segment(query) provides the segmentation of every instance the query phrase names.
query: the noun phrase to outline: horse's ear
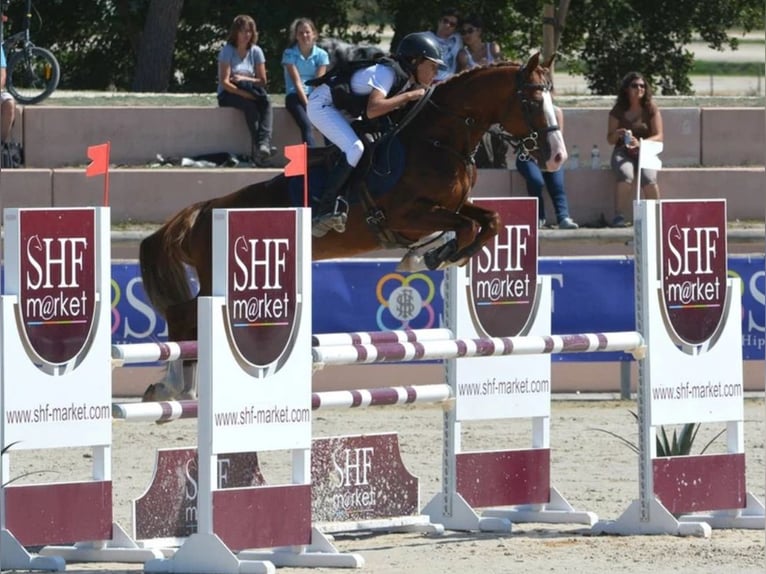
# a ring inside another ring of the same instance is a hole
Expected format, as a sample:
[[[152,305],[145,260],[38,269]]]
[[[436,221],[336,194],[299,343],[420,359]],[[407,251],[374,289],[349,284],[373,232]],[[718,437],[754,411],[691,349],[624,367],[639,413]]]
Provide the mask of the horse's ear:
[[[525,69],[531,72],[533,70],[534,70],[539,66],[540,52],[535,52],[529,59],[525,66]]]
[[[554,52],[549,58],[548,60],[543,63],[543,67],[550,69],[552,68],[552,65],[555,59],[557,54]]]

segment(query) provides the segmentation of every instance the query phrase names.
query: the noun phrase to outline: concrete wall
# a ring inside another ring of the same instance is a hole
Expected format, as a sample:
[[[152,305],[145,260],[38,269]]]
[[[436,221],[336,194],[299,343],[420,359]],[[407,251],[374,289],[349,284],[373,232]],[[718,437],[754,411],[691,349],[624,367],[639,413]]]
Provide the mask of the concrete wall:
[[[83,107],[29,106],[21,112],[14,128],[24,144],[27,170],[4,170],[0,179],[0,196],[3,206],[53,205],[60,206],[101,204],[103,178],[85,178],[83,167],[87,164],[86,147],[109,140],[112,146],[110,180],[113,222],[161,222],[184,205],[218,196],[279,174],[278,169],[138,169],[119,166],[139,166],[155,161],[157,153],[167,157],[190,156],[221,151],[248,154],[251,142],[240,112],[229,108],[199,107]],[[662,157],[666,169],[659,174],[662,198],[727,198],[730,220],[763,218],[765,200],[763,167],[764,159],[765,135],[762,109],[753,108],[670,108],[663,110],[665,147]],[[595,109],[565,108],[565,136],[571,153],[576,147],[580,155],[580,169],[566,169],[565,180],[572,218],[581,223],[596,225],[611,220],[613,212],[614,177],[608,166],[611,149],[606,143],[608,108]],[[481,170],[475,196],[525,195],[524,182],[515,170]],[[299,131],[284,108],[275,107],[274,145],[279,148],[299,141]],[[601,169],[591,169],[590,152],[595,144],[600,149]],[[546,198],[548,220],[555,218],[550,201]]]
[[[109,140],[112,147],[112,164],[138,166],[153,162],[157,154],[165,156],[192,156],[206,153],[226,151],[243,154],[250,153],[250,139],[240,111],[229,108],[201,107],[80,107],[28,106],[15,125],[22,135],[26,156],[26,166],[54,168],[86,165],[86,147]],[[665,165],[675,167],[764,165],[763,151],[766,141],[762,108],[669,108],[663,110],[665,150],[662,156]],[[593,109],[565,108],[565,135],[570,153],[577,146],[582,167],[590,167],[590,154],[594,145],[598,146],[603,166],[608,166],[611,149],[606,142],[608,108]],[[284,107],[274,107],[274,145],[281,150],[283,146],[300,142],[299,131]]]

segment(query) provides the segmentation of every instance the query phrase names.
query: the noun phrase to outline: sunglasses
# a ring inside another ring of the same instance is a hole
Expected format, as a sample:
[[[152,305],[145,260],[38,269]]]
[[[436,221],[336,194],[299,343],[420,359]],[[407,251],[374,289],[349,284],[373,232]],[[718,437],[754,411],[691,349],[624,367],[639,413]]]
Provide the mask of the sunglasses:
[[[465,35],[466,34],[471,34],[475,32],[476,30],[475,28],[471,27],[467,28],[465,28],[461,30],[461,34]]]
[[[646,87],[644,83],[631,83],[630,86],[631,88],[636,89],[645,89],[645,87]]]
[[[442,23],[454,29],[457,25],[457,20],[450,19],[448,18],[441,18],[441,23]]]

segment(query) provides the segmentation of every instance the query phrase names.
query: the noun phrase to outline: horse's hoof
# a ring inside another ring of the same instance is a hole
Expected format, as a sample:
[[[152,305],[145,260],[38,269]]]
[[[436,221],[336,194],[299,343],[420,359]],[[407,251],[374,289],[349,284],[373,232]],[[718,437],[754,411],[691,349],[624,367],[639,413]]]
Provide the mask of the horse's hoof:
[[[150,384],[143,393],[142,398],[142,402],[156,402],[155,395],[155,384]]]
[[[158,382],[160,383],[150,384],[145,391],[142,397],[142,402],[153,402],[177,400],[178,395],[175,389],[164,382]]]
[[[457,239],[452,239],[439,247],[431,250],[425,253],[424,258],[425,263],[428,269],[432,270],[436,270],[444,263],[452,257],[457,251]]]
[[[415,252],[408,252],[397,265],[396,271],[403,272],[407,272],[411,273],[425,270],[427,268],[423,260],[423,256]]]

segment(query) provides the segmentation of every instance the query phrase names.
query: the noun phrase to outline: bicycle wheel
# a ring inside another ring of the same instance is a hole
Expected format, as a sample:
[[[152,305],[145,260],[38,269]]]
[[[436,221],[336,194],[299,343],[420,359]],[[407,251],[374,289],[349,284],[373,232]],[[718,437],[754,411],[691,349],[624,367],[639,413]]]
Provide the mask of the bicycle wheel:
[[[35,104],[41,102],[53,93],[57,86],[60,78],[60,69],[59,64],[54,55],[47,49],[35,46],[23,48],[10,56],[7,69],[7,89],[20,104]]]

